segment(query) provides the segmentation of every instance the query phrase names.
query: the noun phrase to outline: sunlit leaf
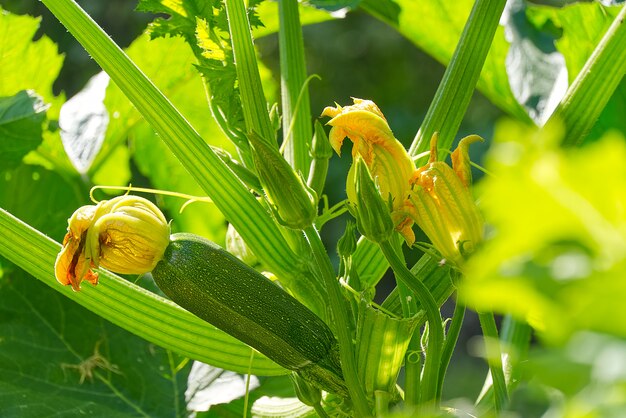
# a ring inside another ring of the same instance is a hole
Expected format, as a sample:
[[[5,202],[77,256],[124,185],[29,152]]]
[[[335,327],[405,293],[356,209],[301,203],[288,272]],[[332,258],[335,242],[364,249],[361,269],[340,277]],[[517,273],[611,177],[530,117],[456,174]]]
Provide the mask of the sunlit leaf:
[[[44,102],[51,105],[46,114],[49,120],[54,120],[58,118],[59,111],[64,99],[63,95],[57,96],[53,94],[52,87],[63,63],[63,56],[58,53],[56,45],[45,35],[33,41],[39,26],[40,19],[27,16],[18,16],[5,12],[0,9],[0,96],[12,96],[22,90],[32,90],[42,97]],[[42,151],[37,155],[31,153],[26,157],[29,161],[74,174],[74,170],[66,155],[57,132],[44,130],[43,135],[44,139],[38,148]]]
[[[357,7],[362,0],[308,0],[307,2],[311,5],[318,8],[331,11],[337,11],[345,8],[349,9],[353,9]]]
[[[21,91],[10,97],[0,97],[0,172],[6,169],[16,167],[27,153],[35,149],[42,142],[42,124],[45,118],[47,106],[41,98],[32,91]]]
[[[623,209],[626,205],[626,170],[623,163],[626,159],[626,145],[623,138],[611,136],[580,150],[561,151],[554,146],[561,134],[555,131],[541,134],[522,129],[513,123],[502,123],[496,131],[497,142],[491,150],[489,168],[495,175],[483,181],[480,189],[481,203],[487,222],[493,226],[493,235],[468,265],[467,281],[462,293],[478,309],[492,308],[499,312],[507,312],[527,320],[549,341],[563,341],[576,330],[594,330],[626,337],[626,307],[621,301],[626,293],[626,219]]]

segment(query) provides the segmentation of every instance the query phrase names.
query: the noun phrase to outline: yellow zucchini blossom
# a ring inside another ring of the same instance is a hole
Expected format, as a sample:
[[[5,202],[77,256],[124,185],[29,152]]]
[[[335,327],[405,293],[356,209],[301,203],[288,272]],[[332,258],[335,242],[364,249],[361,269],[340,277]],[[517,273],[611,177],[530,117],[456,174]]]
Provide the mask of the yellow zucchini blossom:
[[[170,227],[161,211],[151,202],[143,198],[135,196],[122,196],[109,200],[102,201],[96,205],[88,205],[77,209],[68,221],[68,232],[64,238],[62,248],[55,261],[55,277],[62,285],[71,285],[73,290],[79,291],[81,282],[85,280],[94,285],[98,284],[98,274],[93,268],[103,267],[117,273],[126,274],[139,274],[151,271],[161,259],[166,248],[169,243]]]
[[[329,135],[330,144],[339,155],[344,139],[349,138],[353,143],[352,153],[353,157],[360,156],[367,166],[371,175],[376,181],[379,187],[382,198],[386,201],[391,199],[392,206],[391,215],[396,228],[405,238],[410,246],[415,240],[411,227],[414,221],[406,215],[411,180],[416,167],[404,147],[394,136],[384,116],[375,103],[371,101],[354,98],[354,104],[349,106],[326,107],[321,115],[333,118],[328,123],[332,128]],[[347,192],[349,201],[355,202],[354,191],[354,163],[348,176]]]
[[[332,128],[329,135],[330,144],[338,154],[346,137],[353,142],[352,154],[355,161],[358,157],[363,160],[379,188],[383,199],[390,202],[390,211],[396,230],[401,233],[409,245],[414,244],[415,238],[412,228],[414,221],[421,228],[444,258],[459,266],[464,259],[482,239],[483,222],[472,197],[470,188],[471,178],[468,150],[469,144],[483,139],[475,135],[463,138],[452,155],[452,167],[442,161],[437,161],[437,134],[433,135],[431,142],[430,158],[427,164],[417,169],[407,151],[394,136],[382,112],[372,101],[355,98],[353,106],[326,107],[321,115],[333,118],[328,123]],[[355,164],[353,164],[347,178],[348,201],[357,202],[355,183]]]

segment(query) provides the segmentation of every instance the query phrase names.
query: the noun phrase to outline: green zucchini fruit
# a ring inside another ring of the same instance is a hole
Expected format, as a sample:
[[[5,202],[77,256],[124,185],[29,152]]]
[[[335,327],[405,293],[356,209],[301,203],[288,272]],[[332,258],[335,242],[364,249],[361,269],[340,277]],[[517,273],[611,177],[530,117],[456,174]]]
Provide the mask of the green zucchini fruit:
[[[153,270],[152,274],[157,285],[172,301],[206,321],[252,347],[285,368],[299,373],[303,377],[324,390],[346,396],[347,392],[342,375],[337,342],[331,330],[319,317],[267,278],[212,242],[192,234],[180,233],[173,235],[162,259]]]

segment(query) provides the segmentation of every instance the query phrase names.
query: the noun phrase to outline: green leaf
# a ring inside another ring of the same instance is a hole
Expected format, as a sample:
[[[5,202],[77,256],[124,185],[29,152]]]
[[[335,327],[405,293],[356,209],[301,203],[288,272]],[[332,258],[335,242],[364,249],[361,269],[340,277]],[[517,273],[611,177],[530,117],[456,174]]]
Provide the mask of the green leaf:
[[[9,168],[13,168],[20,164],[23,157],[29,152],[37,147],[42,141],[42,124],[45,118],[48,106],[44,104],[43,100],[32,91],[21,91],[11,97],[0,97],[0,171]]]
[[[54,96],[52,87],[63,63],[63,56],[58,53],[56,45],[45,35],[33,41],[39,26],[40,19],[27,16],[16,16],[0,9],[0,81],[0,96],[12,96],[23,90],[32,90],[42,97],[43,101],[51,106],[47,112],[48,120],[54,120],[58,117],[61,106],[64,100],[63,96]],[[30,162],[40,163],[49,167],[54,166],[63,171],[74,174],[74,170],[66,155],[57,132],[44,131],[44,140],[38,149],[37,155],[31,154],[26,157]]]
[[[22,272],[11,273],[11,279],[0,282],[0,346],[0,408],[5,416],[36,417],[60,415],[89,414],[94,416],[125,417],[147,416],[174,417],[184,415],[183,391],[188,370],[182,357],[155,346],[106,321],[76,304],[43,284],[28,277]]]
[[[58,104],[52,91],[52,86],[58,74],[63,63],[63,56],[58,54],[56,45],[47,36],[43,36],[34,42],[33,39],[39,27],[40,18],[13,15],[0,9],[0,81],[0,96],[7,96],[16,94],[20,90],[32,89],[42,96],[45,102]],[[57,106],[56,110],[57,114],[59,110]]]
[[[257,39],[277,32],[279,28],[278,2],[270,1],[263,1],[257,6],[256,11],[260,20],[264,24],[261,26],[253,27],[253,37]],[[333,16],[327,11],[307,6],[307,4],[299,2],[298,6],[301,25],[307,25],[332,20]]]
[[[552,113],[565,94],[568,86],[567,72],[563,55],[556,50],[555,43],[556,36],[541,28],[534,27],[528,19],[526,3],[522,0],[517,0],[508,3],[502,17],[506,36],[510,46],[506,59],[506,68],[513,95],[524,107],[529,115],[538,125],[542,125]]]
[[[621,300],[626,288],[623,278],[626,273],[626,216],[622,209],[626,204],[626,173],[622,162],[626,160],[626,145],[622,137],[609,136],[582,149],[564,151],[555,146],[561,138],[561,131],[532,132],[509,122],[498,125],[496,133],[497,142],[490,154],[488,169],[495,174],[480,185],[481,205],[487,222],[493,226],[493,235],[467,265],[467,280],[461,288],[463,296],[477,309],[493,309],[498,312],[510,313],[534,326],[550,342],[562,342],[577,330],[595,330],[626,337],[626,309]]]

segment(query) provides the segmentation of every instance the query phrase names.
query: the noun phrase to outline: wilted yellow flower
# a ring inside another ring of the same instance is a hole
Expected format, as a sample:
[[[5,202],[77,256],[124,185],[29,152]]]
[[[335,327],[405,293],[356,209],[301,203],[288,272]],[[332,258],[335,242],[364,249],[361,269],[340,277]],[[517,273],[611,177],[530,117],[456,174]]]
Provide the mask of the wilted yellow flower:
[[[63,242],[63,247],[55,262],[55,276],[62,285],[71,285],[74,291],[79,291],[81,281],[86,280],[95,285],[98,281],[98,274],[91,269],[102,266],[116,273],[129,274],[139,274],[151,271],[161,258],[169,242],[170,228],[164,216],[156,206],[146,199],[135,196],[122,196],[94,205],[84,206],[75,211],[68,221],[68,231]]]
[[[483,139],[475,135],[466,137],[460,141],[459,145],[453,154],[453,168],[441,161],[437,161],[437,143],[438,135],[434,134],[431,142],[430,161],[414,173],[413,188],[409,198],[411,205],[409,212],[414,220],[430,239],[435,248],[448,260],[453,261],[457,265],[461,265],[465,257],[470,254],[482,239],[483,229],[483,223],[470,191],[471,174],[469,164],[468,148],[469,144]]]
[[[368,170],[379,186],[381,195],[386,202],[391,197],[392,207],[392,217],[398,230],[402,233],[409,244],[413,244],[414,236],[411,228],[413,221],[406,216],[407,199],[410,192],[410,182],[413,177],[415,166],[403,145],[395,138],[387,122],[379,108],[372,101],[353,98],[354,104],[349,106],[326,107],[321,115],[333,118],[327,123],[332,127],[329,136],[329,141],[335,151],[339,154],[343,141],[347,136],[353,143],[352,153],[353,157],[360,156],[367,166]],[[348,199],[354,201],[352,194],[353,186],[348,184]],[[349,176],[348,183],[354,180],[353,168]]]

